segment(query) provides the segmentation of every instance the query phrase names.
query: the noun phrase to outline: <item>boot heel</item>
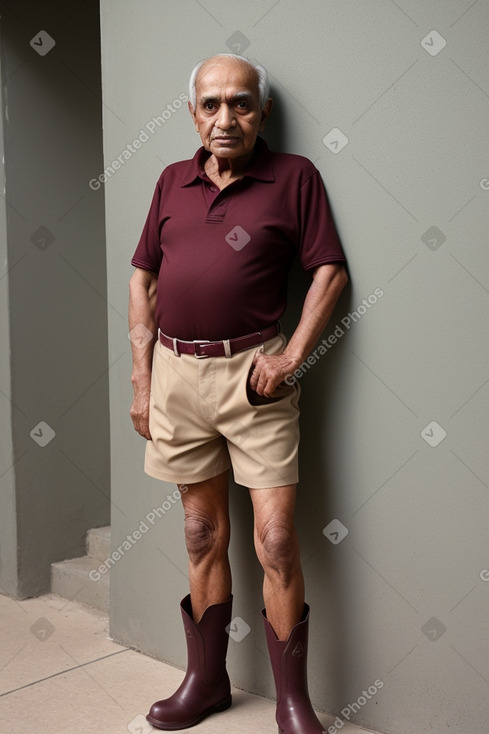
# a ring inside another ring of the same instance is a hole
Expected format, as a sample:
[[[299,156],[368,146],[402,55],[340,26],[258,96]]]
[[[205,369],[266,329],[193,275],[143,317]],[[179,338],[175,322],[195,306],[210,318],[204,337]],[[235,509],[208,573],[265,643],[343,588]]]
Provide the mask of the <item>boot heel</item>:
[[[220,712],[227,710],[232,704],[232,695],[231,695],[222,702],[212,707],[212,711],[217,713]]]

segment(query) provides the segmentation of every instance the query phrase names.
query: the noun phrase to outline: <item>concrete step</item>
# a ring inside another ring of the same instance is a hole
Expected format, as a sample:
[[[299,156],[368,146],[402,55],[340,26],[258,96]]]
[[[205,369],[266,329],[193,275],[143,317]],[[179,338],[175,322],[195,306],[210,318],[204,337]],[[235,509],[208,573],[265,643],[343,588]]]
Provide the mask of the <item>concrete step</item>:
[[[109,603],[109,573],[103,575],[95,572],[90,578],[90,572],[97,569],[97,562],[92,558],[86,556],[52,564],[52,592],[63,598],[79,602],[108,613]]]
[[[105,612],[109,610],[109,580],[110,572],[108,568],[106,573],[100,573],[98,569],[110,555],[110,526],[92,529],[87,532],[87,551],[88,555],[52,564],[52,592],[63,598],[76,601]]]
[[[111,539],[111,529],[109,525],[108,526],[90,529],[87,534],[87,555],[102,562],[106,560],[110,555],[111,551],[110,547]]]

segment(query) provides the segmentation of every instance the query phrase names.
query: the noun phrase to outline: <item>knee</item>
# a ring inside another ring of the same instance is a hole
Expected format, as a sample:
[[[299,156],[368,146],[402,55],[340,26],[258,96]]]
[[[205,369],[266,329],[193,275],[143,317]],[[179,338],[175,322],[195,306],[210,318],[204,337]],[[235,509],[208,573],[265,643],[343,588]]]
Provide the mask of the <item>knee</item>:
[[[209,516],[198,513],[193,513],[185,516],[185,541],[189,557],[192,563],[197,564],[212,551],[214,544],[216,527],[212,520]]]
[[[226,555],[229,543],[230,536],[229,519],[222,513],[212,516],[194,508],[186,512],[185,519],[185,542],[191,563],[197,565],[206,558],[210,557],[216,560]]]
[[[266,524],[258,535],[257,548],[259,559],[266,572],[274,572],[282,577],[286,581],[295,570],[299,564],[297,536],[293,525],[285,521],[271,520]]]

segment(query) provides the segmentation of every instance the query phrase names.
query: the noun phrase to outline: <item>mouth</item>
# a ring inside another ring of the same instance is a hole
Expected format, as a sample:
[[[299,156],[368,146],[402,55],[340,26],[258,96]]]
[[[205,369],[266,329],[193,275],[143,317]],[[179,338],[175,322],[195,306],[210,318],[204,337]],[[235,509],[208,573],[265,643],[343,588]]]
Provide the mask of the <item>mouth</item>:
[[[211,140],[216,141],[220,143],[229,144],[235,143],[240,141],[240,138],[236,137],[218,136],[215,137]]]

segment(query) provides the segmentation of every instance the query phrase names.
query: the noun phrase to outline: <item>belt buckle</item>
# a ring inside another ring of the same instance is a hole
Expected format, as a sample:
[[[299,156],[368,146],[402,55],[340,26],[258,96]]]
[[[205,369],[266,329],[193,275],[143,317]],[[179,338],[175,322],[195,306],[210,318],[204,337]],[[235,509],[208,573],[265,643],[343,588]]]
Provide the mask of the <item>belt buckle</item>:
[[[198,345],[209,344],[211,340],[193,340],[194,346],[194,355],[196,359],[202,359],[207,358],[210,356],[207,354],[198,354],[195,350],[197,346]]]

